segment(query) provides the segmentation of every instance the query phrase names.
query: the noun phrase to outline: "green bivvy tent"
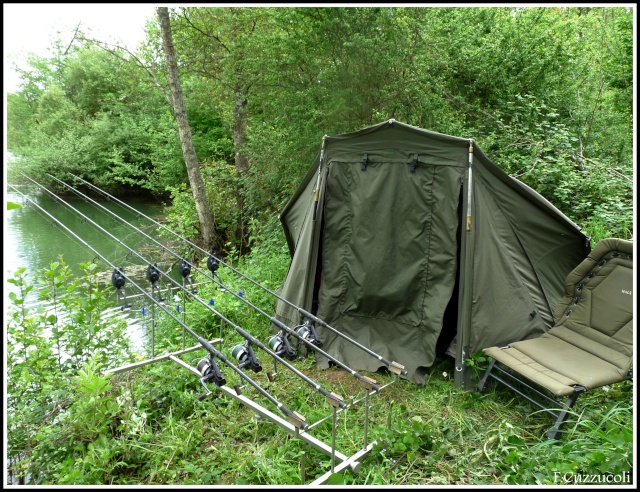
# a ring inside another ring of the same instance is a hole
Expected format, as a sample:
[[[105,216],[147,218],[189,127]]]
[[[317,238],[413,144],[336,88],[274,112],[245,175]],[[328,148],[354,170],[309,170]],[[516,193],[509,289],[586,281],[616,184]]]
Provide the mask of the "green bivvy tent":
[[[391,120],[351,133],[324,137],[317,159],[280,215],[292,258],[280,295],[291,303],[310,312],[350,338],[386,358],[404,365],[409,379],[422,385],[427,369],[433,364],[437,348],[455,357],[456,384],[465,386],[465,362],[472,353],[487,347],[539,336],[554,325],[553,309],[562,296],[565,278],[590,252],[588,237],[568,218],[534,190],[503,172],[482,153],[473,140],[444,135]],[[384,364],[344,338],[320,326],[315,328],[326,352],[353,369],[374,372]],[[301,322],[299,312],[288,303],[278,301],[275,317],[293,327]],[[317,354],[319,368],[329,367],[327,358]]]

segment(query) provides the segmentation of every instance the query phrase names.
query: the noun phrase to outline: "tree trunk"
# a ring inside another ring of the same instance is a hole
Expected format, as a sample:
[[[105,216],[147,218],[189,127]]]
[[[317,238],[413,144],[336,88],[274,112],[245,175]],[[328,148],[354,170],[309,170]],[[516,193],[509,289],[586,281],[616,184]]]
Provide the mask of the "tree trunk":
[[[199,221],[203,241],[206,249],[212,252],[219,252],[219,246],[215,230],[215,222],[208,203],[204,184],[200,171],[200,165],[194,146],[187,113],[184,104],[174,47],[169,15],[167,7],[158,7],[157,10],[161,31],[163,45],[167,66],[168,76],[173,102],[173,109],[178,128],[185,163]]]
[[[236,191],[236,198],[239,214],[238,221],[236,227],[236,234],[238,241],[240,254],[244,254],[248,248],[244,205],[243,190],[244,176],[249,168],[248,160],[245,154],[245,150],[247,127],[248,101],[247,90],[237,83],[234,92],[234,134],[235,162],[236,172],[239,179]]]

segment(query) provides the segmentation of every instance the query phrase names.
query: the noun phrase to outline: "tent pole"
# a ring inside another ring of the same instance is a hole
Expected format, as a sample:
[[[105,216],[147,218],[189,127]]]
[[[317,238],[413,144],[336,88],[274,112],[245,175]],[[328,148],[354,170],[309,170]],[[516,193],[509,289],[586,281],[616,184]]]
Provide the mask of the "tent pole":
[[[313,272],[308,281],[304,287],[305,301],[306,305],[310,306],[312,305],[318,257],[318,241],[314,240],[320,233],[323,217],[318,222],[318,205],[320,200],[322,180],[322,175],[324,168],[324,158],[327,134],[322,139],[317,178],[313,192],[313,219],[311,235],[311,244],[313,245],[307,259],[307,272]]]
[[[320,156],[319,161],[318,173],[316,183],[313,194],[314,194],[314,200],[313,221],[315,222],[317,218],[317,211],[320,192],[321,176],[323,168],[324,154],[326,142],[326,134],[322,140]]]
[[[465,187],[463,179],[463,206],[466,213],[464,221],[464,234],[461,234],[460,265],[460,287],[458,304],[457,335],[454,382],[456,387],[471,388],[471,372],[467,371],[465,362],[469,355],[469,340],[471,325],[471,311],[473,291],[473,255],[474,243],[473,224],[473,151],[474,142],[470,138],[469,143],[468,165]]]

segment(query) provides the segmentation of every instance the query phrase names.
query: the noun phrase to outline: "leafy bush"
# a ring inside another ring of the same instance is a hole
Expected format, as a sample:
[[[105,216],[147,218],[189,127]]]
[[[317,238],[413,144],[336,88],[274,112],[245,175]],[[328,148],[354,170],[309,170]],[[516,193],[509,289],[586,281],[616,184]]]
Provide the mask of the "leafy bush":
[[[27,471],[35,481],[47,476],[51,468],[38,461],[36,451],[43,441],[48,443],[48,449],[58,454],[69,449],[58,447],[60,431],[52,427],[63,419],[75,400],[73,377],[78,371],[82,371],[86,364],[100,365],[121,362],[128,357],[129,341],[126,332],[126,322],[122,319],[106,317],[103,313],[111,302],[97,283],[97,265],[93,263],[80,264],[84,274],[81,278],[73,278],[69,267],[61,259],[39,274],[37,286],[27,283],[26,268],[19,268],[8,282],[15,287],[9,294],[7,329],[7,402],[8,456],[25,458],[29,464]],[[25,302],[28,295],[35,288],[41,307],[29,307]],[[88,432],[101,433],[101,428],[85,429],[79,433],[86,437]],[[88,417],[80,420],[87,423],[98,414],[94,408]],[[107,387],[100,384],[103,392]]]

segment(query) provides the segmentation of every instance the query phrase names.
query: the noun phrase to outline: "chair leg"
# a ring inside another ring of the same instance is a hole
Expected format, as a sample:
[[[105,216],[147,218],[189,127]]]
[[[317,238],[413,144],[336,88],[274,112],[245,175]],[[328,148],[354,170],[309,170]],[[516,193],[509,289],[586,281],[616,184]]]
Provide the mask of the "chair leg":
[[[487,382],[491,372],[496,362],[496,359],[492,359],[488,367],[483,376],[478,383],[478,389],[479,393],[483,393],[485,389],[485,386]]]
[[[553,426],[546,434],[547,439],[557,439],[561,433],[561,428],[568,417],[570,411],[574,406],[578,398],[578,397],[587,389],[581,386],[577,386],[575,392],[569,396],[566,402],[565,407],[560,411],[558,415],[555,423]]]

